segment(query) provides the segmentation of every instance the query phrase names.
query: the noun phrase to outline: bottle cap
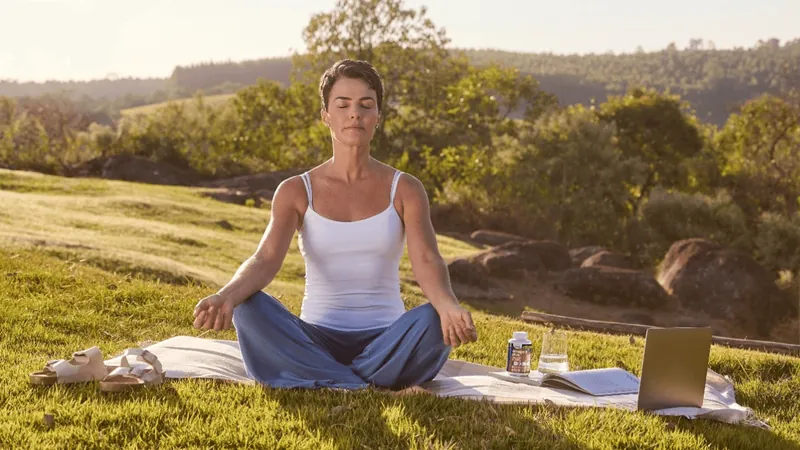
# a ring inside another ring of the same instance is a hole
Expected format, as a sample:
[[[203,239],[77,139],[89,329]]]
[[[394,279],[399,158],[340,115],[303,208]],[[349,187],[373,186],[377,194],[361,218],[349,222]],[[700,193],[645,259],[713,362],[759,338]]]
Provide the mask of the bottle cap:
[[[518,339],[523,340],[527,339],[527,332],[523,331],[517,331],[513,332],[513,339]]]

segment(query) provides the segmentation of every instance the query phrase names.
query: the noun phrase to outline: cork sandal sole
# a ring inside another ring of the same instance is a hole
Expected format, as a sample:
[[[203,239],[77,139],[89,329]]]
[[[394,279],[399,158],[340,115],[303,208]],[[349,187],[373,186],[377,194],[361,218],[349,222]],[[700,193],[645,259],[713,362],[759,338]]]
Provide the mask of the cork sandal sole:
[[[105,367],[102,353],[98,347],[93,347],[85,350],[73,353],[72,359],[68,360],[49,360],[43,369],[29,374],[29,379],[31,384],[49,386],[57,384],[66,384],[90,382],[104,379],[110,372],[110,368]]]
[[[109,373],[99,384],[100,390],[107,392],[126,392],[141,389],[150,386],[158,385],[164,382],[166,373],[163,370],[159,361],[155,355],[148,351],[138,348],[132,348],[126,350],[121,359],[121,365]],[[128,357],[135,357],[132,364]]]

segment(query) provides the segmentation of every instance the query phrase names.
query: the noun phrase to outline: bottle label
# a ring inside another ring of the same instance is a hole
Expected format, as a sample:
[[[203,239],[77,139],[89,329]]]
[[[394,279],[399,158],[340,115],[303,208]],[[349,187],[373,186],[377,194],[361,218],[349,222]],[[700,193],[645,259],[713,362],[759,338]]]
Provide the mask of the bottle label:
[[[532,344],[520,344],[508,343],[507,365],[506,372],[518,374],[526,374],[530,373],[531,362]]]

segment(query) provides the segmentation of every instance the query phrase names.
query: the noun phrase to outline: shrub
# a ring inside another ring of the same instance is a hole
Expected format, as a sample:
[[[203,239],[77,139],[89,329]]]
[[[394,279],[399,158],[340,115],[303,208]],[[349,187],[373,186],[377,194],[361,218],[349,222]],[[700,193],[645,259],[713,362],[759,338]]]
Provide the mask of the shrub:
[[[661,258],[675,241],[691,238],[704,238],[748,252],[752,245],[752,233],[748,230],[746,216],[727,194],[721,193],[714,197],[698,194],[687,194],[679,192],[668,192],[658,189],[652,192],[643,208],[640,223],[642,235],[638,238],[647,241],[639,243],[645,259],[654,262]]]
[[[789,271],[789,273],[798,273],[800,269],[800,215],[792,218],[773,213],[764,213],[759,218],[754,243],[754,256],[769,269],[777,273],[781,271]]]

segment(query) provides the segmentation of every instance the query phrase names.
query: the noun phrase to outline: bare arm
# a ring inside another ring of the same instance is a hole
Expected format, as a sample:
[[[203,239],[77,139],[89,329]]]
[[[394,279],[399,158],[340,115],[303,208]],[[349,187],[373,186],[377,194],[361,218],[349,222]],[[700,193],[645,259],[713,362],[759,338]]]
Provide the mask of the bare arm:
[[[439,251],[435,232],[431,221],[429,200],[423,185],[419,180],[405,173],[398,188],[402,205],[402,212],[407,238],[408,253],[414,275],[420,287],[440,316],[445,344],[457,346],[463,343],[475,341],[477,337],[470,313],[460,305],[452,289],[447,265]]]
[[[423,185],[419,180],[405,174],[399,189],[402,193],[403,219],[406,228],[408,253],[414,275],[423,292],[437,310],[444,305],[459,304],[452,289],[447,265],[439,251],[435,233],[430,217],[430,209],[428,197]]]
[[[197,305],[194,312],[195,319],[194,326],[200,328],[228,329],[231,325],[233,308],[242,303],[253,294],[261,290],[272,282],[282,265],[300,220],[297,204],[298,194],[305,198],[305,194],[297,191],[304,188],[298,179],[288,179],[279,185],[273,196],[271,216],[266,229],[254,253],[237,270],[230,281],[214,295],[202,299]]]

